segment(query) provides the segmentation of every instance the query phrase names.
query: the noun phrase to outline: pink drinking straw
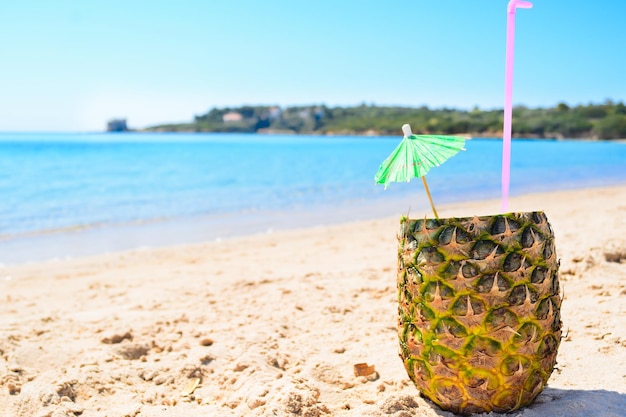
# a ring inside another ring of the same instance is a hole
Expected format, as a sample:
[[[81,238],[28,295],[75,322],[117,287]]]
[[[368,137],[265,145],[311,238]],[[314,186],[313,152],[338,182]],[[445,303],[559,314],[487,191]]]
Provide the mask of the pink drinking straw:
[[[505,213],[508,209],[508,203],[510,183],[511,138],[512,124],[512,98],[513,76],[514,48],[515,13],[517,8],[532,8],[532,3],[528,1],[518,0],[510,0],[507,7],[507,24],[506,47],[505,84],[504,111],[503,140],[502,177],[502,197],[501,210]]]

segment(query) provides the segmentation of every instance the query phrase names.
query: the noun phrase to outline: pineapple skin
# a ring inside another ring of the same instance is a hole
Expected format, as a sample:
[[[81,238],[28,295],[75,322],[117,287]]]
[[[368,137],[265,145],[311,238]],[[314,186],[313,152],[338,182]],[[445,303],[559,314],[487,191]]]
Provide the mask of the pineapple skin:
[[[401,220],[398,253],[398,282],[400,355],[409,376],[421,393],[445,410],[464,415],[486,412],[509,412],[531,403],[543,389],[554,368],[561,337],[560,305],[558,274],[559,263],[555,251],[554,234],[543,211],[468,218]]]

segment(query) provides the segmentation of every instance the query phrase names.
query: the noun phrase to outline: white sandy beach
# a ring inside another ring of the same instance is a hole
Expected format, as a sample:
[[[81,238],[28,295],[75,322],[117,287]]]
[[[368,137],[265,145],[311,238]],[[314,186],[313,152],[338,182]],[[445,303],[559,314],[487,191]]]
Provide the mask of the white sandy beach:
[[[72,260],[0,267],[0,417],[274,416],[453,416],[421,398],[407,375],[397,354],[396,315],[396,233],[400,212],[394,218],[265,234],[211,243],[134,251]],[[561,288],[564,295],[562,314],[564,333],[557,360],[558,364],[545,390],[531,406],[508,415],[525,417],[564,416],[626,417],[626,186],[530,195],[512,199],[511,211],[544,210],[552,223],[561,264]],[[496,213],[500,209],[498,200],[440,207],[441,217]],[[354,377],[353,366],[359,362],[376,366],[374,377]],[[411,213],[417,217],[430,214]]]

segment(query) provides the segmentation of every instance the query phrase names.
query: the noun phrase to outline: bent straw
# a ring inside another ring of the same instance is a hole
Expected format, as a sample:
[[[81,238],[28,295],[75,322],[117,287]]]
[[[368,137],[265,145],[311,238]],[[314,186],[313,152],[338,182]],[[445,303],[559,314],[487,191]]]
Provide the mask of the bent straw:
[[[501,208],[502,212],[508,211],[508,203],[510,183],[511,134],[512,128],[512,90],[513,78],[514,44],[515,16],[516,8],[532,8],[532,3],[528,1],[518,0],[510,0],[507,7],[507,23],[506,46],[505,79],[504,113],[503,136],[502,180],[502,197]]]

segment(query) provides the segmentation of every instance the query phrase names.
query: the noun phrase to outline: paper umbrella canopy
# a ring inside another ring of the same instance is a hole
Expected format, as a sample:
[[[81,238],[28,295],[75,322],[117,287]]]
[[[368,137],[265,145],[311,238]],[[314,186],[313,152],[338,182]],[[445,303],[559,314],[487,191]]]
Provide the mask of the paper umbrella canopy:
[[[408,182],[414,178],[422,178],[432,206],[432,200],[424,177],[431,168],[440,165],[460,151],[464,150],[465,138],[456,136],[432,135],[412,135],[409,124],[402,127],[404,134],[404,138],[387,159],[381,164],[375,177],[376,183],[384,184],[386,189],[390,182]],[[437,218],[437,215],[433,205],[433,210]]]

